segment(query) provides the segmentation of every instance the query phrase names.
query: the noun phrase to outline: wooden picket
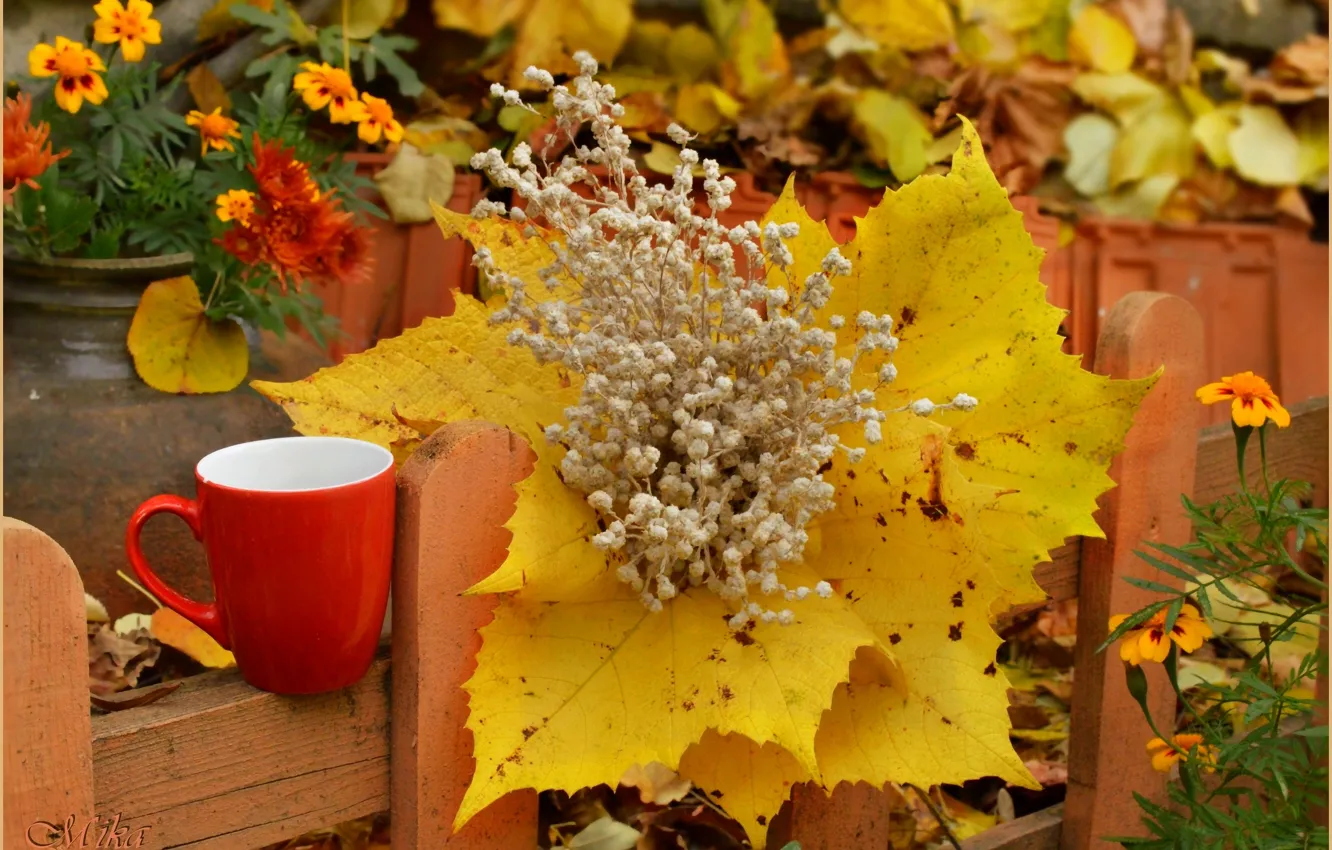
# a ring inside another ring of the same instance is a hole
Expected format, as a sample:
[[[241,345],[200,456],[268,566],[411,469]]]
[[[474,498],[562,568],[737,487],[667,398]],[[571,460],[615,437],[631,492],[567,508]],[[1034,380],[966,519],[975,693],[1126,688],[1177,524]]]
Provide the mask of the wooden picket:
[[[61,548],[40,531],[15,520],[4,519],[5,733],[4,847],[25,847],[33,824],[82,825],[97,816],[151,849],[246,850],[328,824],[392,808],[394,850],[510,850],[536,846],[536,794],[528,790],[502,798],[455,836],[449,827],[473,765],[462,683],[472,671],[480,626],[490,619],[492,601],[457,593],[501,562],[509,536],[501,527],[515,500],[511,485],[530,470],[531,450],[507,431],[480,422],[448,426],[425,442],[399,472],[400,511],[391,639],[359,685],[334,694],[292,698],[260,692],[246,685],[234,670],[194,676],[163,700],[90,719],[83,672],[87,660],[78,574]],[[1131,551],[1144,539],[1181,542],[1189,531],[1178,508],[1179,492],[1212,498],[1236,485],[1228,427],[1198,431],[1198,408],[1191,391],[1203,380],[1200,320],[1186,303],[1170,295],[1135,292],[1109,314],[1097,356],[1097,370],[1119,377],[1144,376],[1164,363],[1167,372],[1144,405],[1112,472],[1120,486],[1104,498],[1100,517],[1107,539],[1070,542],[1037,572],[1052,599],[1080,598],[1068,800],[1060,806],[1013,821],[964,842],[968,850],[1083,850],[1110,846],[1098,837],[1136,829],[1131,790],[1159,797],[1163,780],[1147,770],[1142,745],[1148,736],[1134,707],[1129,711],[1117,665],[1091,652],[1106,634],[1105,617],[1143,601],[1122,579],[1140,569]],[[843,785],[831,795],[801,787],[770,829],[769,846],[793,837],[807,850],[887,847],[886,806],[874,788]],[[1327,399],[1296,405],[1292,427],[1273,434],[1268,454],[1278,474],[1315,482],[1317,503],[1327,504]]]

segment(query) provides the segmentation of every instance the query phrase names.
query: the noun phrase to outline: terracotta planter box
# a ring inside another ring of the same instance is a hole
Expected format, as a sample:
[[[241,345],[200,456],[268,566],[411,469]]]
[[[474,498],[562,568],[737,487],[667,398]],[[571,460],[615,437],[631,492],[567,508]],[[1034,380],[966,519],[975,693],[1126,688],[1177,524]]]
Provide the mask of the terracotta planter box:
[[[1097,338],[1108,310],[1129,291],[1145,290],[1166,292],[1188,300],[1202,316],[1205,335],[1205,367],[1209,381],[1244,370],[1266,376],[1288,405],[1328,393],[1328,245],[1312,242],[1303,232],[1271,226],[1217,223],[1183,226],[1089,218],[1080,223],[1071,254],[1073,262],[1073,348],[1090,363],[1092,341]],[[1224,404],[1207,407],[1204,425],[1227,421],[1230,413]]]
[[[380,339],[391,337],[420,324],[427,317],[451,315],[456,291],[474,294],[477,274],[471,264],[472,249],[463,240],[446,240],[433,221],[402,226],[389,219],[373,219],[370,225],[374,228],[372,253],[374,264],[370,279],[357,285],[316,287],[314,291],[323,299],[325,313],[338,318],[343,335],[330,342],[330,353],[336,362],[349,354],[369,349]],[[445,206],[459,212],[469,212],[484,193],[480,176],[459,170],[453,195]],[[347,158],[357,163],[357,174],[370,177],[393,161],[390,153],[351,154]],[[382,200],[376,191],[368,196],[382,205]]]

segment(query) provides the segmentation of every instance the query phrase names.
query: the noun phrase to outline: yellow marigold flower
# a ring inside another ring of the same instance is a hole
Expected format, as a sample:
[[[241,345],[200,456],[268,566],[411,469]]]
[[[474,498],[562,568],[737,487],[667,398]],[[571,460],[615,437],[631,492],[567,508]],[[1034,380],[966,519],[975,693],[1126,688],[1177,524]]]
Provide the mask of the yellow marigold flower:
[[[1203,744],[1203,736],[1197,734],[1186,733],[1174,735],[1169,744],[1157,736],[1147,742],[1146,748],[1154,769],[1162,773],[1169,772],[1174,765],[1188,758],[1195,758],[1203,765],[1203,769],[1210,773],[1215,771],[1217,749],[1213,746]]]
[[[55,86],[55,98],[59,107],[70,113],[77,113],[85,100],[94,105],[100,104],[109,94],[99,73],[107,69],[98,55],[80,43],[58,36],[54,46],[43,43],[36,45],[29,53],[29,71],[35,77],[60,77]]]
[[[243,226],[248,224],[249,219],[254,210],[254,194],[245,190],[229,190],[228,192],[218,195],[216,199],[217,209],[216,215],[219,220],[225,222],[234,220]]]
[[[94,22],[94,40],[100,43],[111,44],[119,43],[123,59],[128,62],[137,62],[143,59],[146,44],[161,44],[161,23],[151,18],[154,6],[146,0],[128,0],[128,4],[122,4],[120,0],[102,0],[93,7],[99,19]]]
[[[366,115],[358,124],[358,138],[369,144],[375,144],[383,137],[387,142],[396,143],[401,141],[404,133],[402,125],[395,119],[392,108],[385,100],[363,92],[361,98],[365,105]]]
[[[1192,652],[1199,648],[1213,633],[1211,628],[1192,604],[1184,604],[1169,635],[1165,633],[1166,608],[1160,611],[1136,628],[1131,630],[1122,637],[1120,643],[1120,658],[1136,667],[1146,660],[1162,663],[1168,655],[1171,641],[1178,645],[1181,652]],[[1121,614],[1110,617],[1109,626],[1111,631],[1117,628],[1127,619],[1128,615]]]
[[[331,120],[335,123],[356,123],[365,119],[367,107],[358,100],[358,94],[348,73],[327,63],[319,64],[307,62],[302,64],[302,71],[296,75],[293,81],[293,89],[300,93],[307,106],[316,110],[328,107]]]
[[[199,128],[201,140],[201,154],[206,154],[209,148],[231,151],[235,148],[229,139],[241,137],[238,122],[221,114],[221,108],[217,107],[208,115],[193,109],[186,117],[187,125]]]
[[[1267,381],[1251,372],[1243,372],[1232,376],[1224,377],[1218,382],[1208,384],[1197,390],[1196,396],[1204,405],[1228,400],[1232,402],[1232,419],[1237,426],[1261,427],[1267,419],[1271,419],[1278,427],[1290,426],[1291,416],[1281,405],[1278,398]]]

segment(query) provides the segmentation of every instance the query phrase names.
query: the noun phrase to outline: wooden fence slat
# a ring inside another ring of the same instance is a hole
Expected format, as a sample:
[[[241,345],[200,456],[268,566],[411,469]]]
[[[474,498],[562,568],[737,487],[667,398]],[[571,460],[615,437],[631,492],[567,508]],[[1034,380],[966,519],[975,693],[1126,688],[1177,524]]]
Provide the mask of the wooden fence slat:
[[[1060,803],[1010,822],[998,825],[961,842],[963,850],[1059,850],[1064,814],[1064,804]]]
[[[53,539],[27,524],[5,516],[3,520],[4,740],[4,848],[36,846],[28,842],[28,829],[39,821],[63,826],[71,816],[81,825],[95,816],[87,670],[88,656],[82,581],[67,554]],[[39,825],[33,835],[41,842],[47,838]]]
[[[1134,791],[1160,800],[1165,782],[1152,770],[1144,748],[1152,733],[1125,686],[1122,665],[1115,650],[1095,652],[1108,633],[1107,624],[1110,615],[1130,612],[1160,597],[1126,583],[1125,576],[1139,576],[1163,583],[1171,583],[1133,553],[1145,540],[1179,544],[1190,538],[1190,525],[1180,503],[1180,495],[1194,492],[1197,445],[1195,389],[1202,384],[1203,340],[1201,320],[1195,310],[1176,296],[1138,291],[1123,298],[1109,314],[1097,351],[1097,372],[1119,378],[1143,377],[1164,364],[1165,372],[1141,405],[1125,443],[1125,450],[1112,461],[1111,477],[1120,484],[1103,498],[1098,520],[1107,537],[1083,539],[1078,626],[1063,850],[1108,850],[1116,846],[1103,838],[1142,832]],[[1160,725],[1173,726],[1175,699],[1160,665],[1148,665],[1149,707]]]
[[[481,641],[478,630],[492,618],[495,597],[462,597],[462,591],[497,568],[504,559],[511,534],[502,527],[516,503],[512,485],[530,473],[533,455],[522,439],[497,426],[473,421],[444,426],[421,445],[399,472],[399,521],[393,595],[393,695],[392,762],[393,840],[395,850],[509,850],[536,846],[537,795],[529,790],[512,793],[486,808],[454,835],[452,822],[474,770],[471,731],[464,726],[468,715],[467,696],[462,687],[473,671]]]
[[[389,661],[384,647],[364,679],[349,689],[313,696],[283,696],[259,691],[245,683],[234,669],[187,678],[176,692],[153,704],[94,718],[92,731],[93,776],[97,809],[105,818],[120,812],[122,825],[149,827],[150,847],[188,847],[200,850],[252,850],[267,843],[389,808]]]

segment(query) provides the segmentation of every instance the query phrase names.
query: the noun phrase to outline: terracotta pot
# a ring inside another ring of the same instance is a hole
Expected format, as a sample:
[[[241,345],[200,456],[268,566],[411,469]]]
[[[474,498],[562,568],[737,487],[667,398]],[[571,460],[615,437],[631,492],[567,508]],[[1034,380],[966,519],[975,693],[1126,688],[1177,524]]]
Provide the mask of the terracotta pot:
[[[311,288],[322,299],[325,312],[339,320],[343,336],[330,340],[329,351],[335,360],[370,348],[381,339],[392,337],[420,324],[425,318],[452,315],[454,292],[475,293],[476,273],[471,264],[472,249],[462,240],[445,240],[434,221],[404,225],[377,218],[371,220],[374,264],[371,280],[350,286],[332,285]],[[454,211],[469,212],[483,194],[480,176],[458,171],[453,195],[445,206]],[[392,162],[394,155],[385,153],[348,154],[347,159],[356,163],[358,176],[371,177]],[[372,190],[366,197],[382,205],[382,197]]]
[[[1287,404],[1328,393],[1328,245],[1312,242],[1304,232],[1270,225],[1215,223],[1181,225],[1093,218],[1081,221],[1073,247],[1074,330],[1079,352],[1090,358],[1103,319],[1111,307],[1128,292],[1140,290],[1165,291],[1188,300],[1202,315],[1205,334],[1206,373],[1211,380],[1247,370],[1267,377]],[[1228,421],[1229,411],[1223,404],[1202,408],[1204,425]]]
[[[171,395],[152,390],[137,377],[126,346],[127,332],[141,293],[149,282],[190,272],[193,259],[186,255],[119,261],[61,260],[44,265],[6,258],[4,296],[4,513],[45,531],[66,549],[82,576],[86,589],[105,603],[112,615],[154,610],[151,602],[115,575],[129,566],[124,547],[126,524],[140,502],[162,492],[194,497],[193,464],[211,451],[234,443],[289,434],[292,427],[286,414],[244,384],[229,393],[193,396]],[[167,581],[198,600],[213,597],[201,549],[183,523],[169,518],[151,522],[144,536],[146,552]],[[303,378],[328,362],[313,345],[288,334],[285,340],[247,330],[251,343],[250,379],[289,380]]]

